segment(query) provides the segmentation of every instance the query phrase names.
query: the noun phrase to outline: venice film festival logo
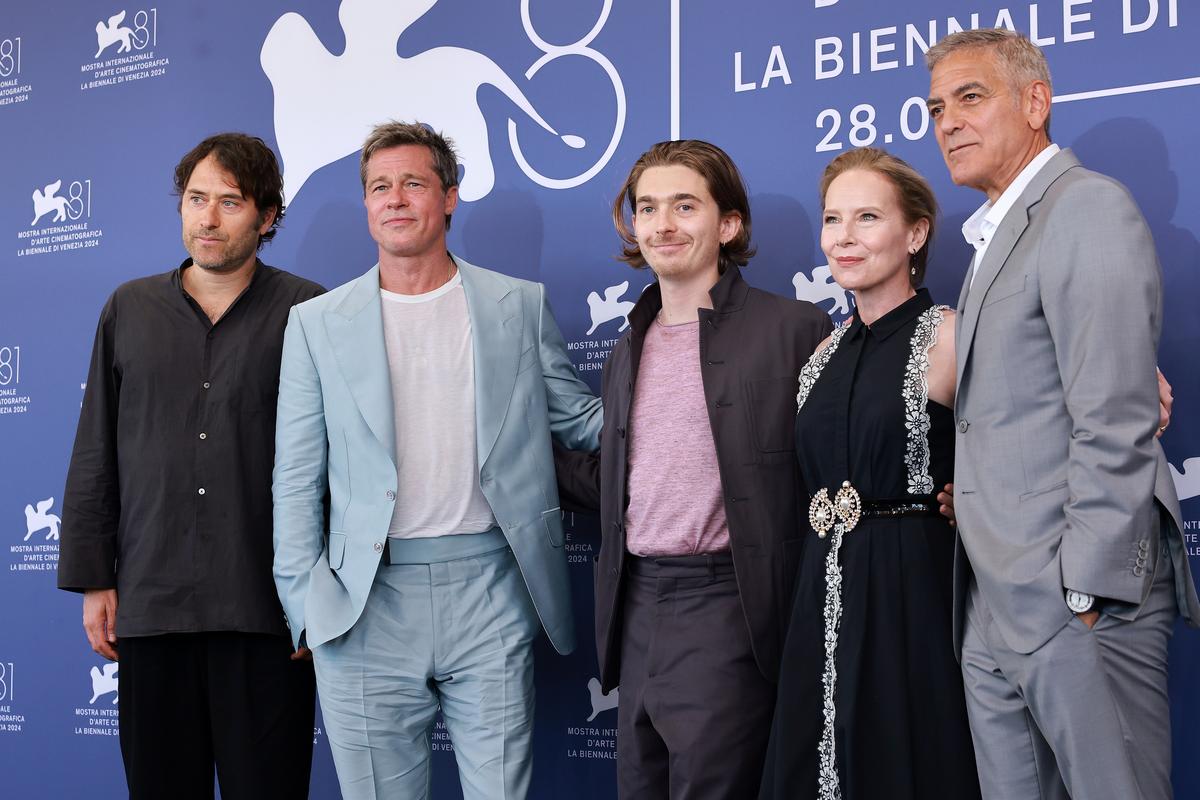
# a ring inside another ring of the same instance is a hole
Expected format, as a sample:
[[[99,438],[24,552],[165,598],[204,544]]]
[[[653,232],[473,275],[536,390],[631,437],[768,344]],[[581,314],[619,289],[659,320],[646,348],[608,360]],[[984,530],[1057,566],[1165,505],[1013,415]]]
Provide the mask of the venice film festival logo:
[[[520,85],[487,55],[466,48],[442,46],[406,57],[397,55],[397,39],[436,4],[437,0],[342,0],[338,16],[346,41],[341,55],[329,53],[303,15],[292,11],[281,16],[266,35],[260,54],[261,65],[274,90],[275,135],[284,164],[285,198],[290,203],[317,170],[359,150],[369,127],[390,116],[418,120],[450,135],[455,141],[464,171],[458,194],[465,201],[481,200],[493,189],[495,177],[487,126],[476,96],[484,84],[499,89],[532,122],[556,137],[562,146],[578,150],[594,149],[576,132],[559,132],[560,120],[546,121],[526,96]],[[582,57],[603,70],[614,92],[616,113],[607,146],[588,168],[575,175],[561,178],[544,176],[528,161],[520,145],[517,120],[508,118],[508,138],[514,161],[530,180],[549,189],[568,189],[586,183],[608,163],[619,142],[625,124],[626,98],[620,75],[607,57],[590,46],[608,20],[613,0],[606,0],[594,26],[576,42],[566,45],[549,44],[538,33],[532,19],[529,0],[521,0],[521,22],[529,41],[543,53],[523,74],[526,82],[561,57]],[[389,102],[381,104],[378,86],[389,86]]]
[[[1185,459],[1182,464],[1182,471],[1178,470],[1173,464],[1169,465],[1170,470],[1176,489],[1179,501],[1183,501],[1200,495],[1200,456]]]
[[[157,8],[136,10],[129,23],[125,24],[127,13],[124,9],[112,15],[105,20],[98,21],[95,26],[97,45],[97,49],[93,59],[97,59],[113,45],[118,45],[115,54],[119,55],[143,50],[156,40]]]
[[[23,541],[29,541],[33,534],[46,530],[45,540],[59,540],[60,536],[59,531],[61,520],[56,514],[49,513],[55,499],[51,497],[36,503],[36,508],[28,503],[25,507],[26,533]]]
[[[25,533],[21,543],[10,545],[9,549],[12,560],[8,567],[11,572],[47,572],[56,568],[59,554],[59,545],[61,518],[52,512],[55,500],[52,496],[24,506],[25,524]]]
[[[619,703],[619,687],[614,687],[609,693],[604,693],[599,680],[592,676],[587,685],[591,708],[591,712],[586,721],[591,722],[604,711],[616,709]]]
[[[32,196],[34,217],[30,224],[31,227],[36,226],[43,217],[53,212],[52,222],[64,222],[69,219],[77,219],[82,214],[81,199],[74,196],[68,198],[58,194],[62,186],[62,179],[54,181],[42,188],[33,190]],[[73,190],[78,182],[73,182],[71,189]],[[75,200],[79,201],[79,205],[72,205]]]
[[[823,301],[832,301],[833,305],[828,311],[831,316],[835,314],[846,315],[850,314],[850,306],[847,292],[833,280],[830,266],[822,265],[814,268],[808,277],[801,271],[794,274],[793,283],[797,300],[807,301],[819,306]]]
[[[635,305],[635,301],[621,299],[629,287],[629,281],[625,281],[605,288],[603,298],[595,290],[588,293],[587,300],[591,325],[585,335],[590,336],[602,325],[607,322],[620,319],[621,324],[617,332],[623,332],[629,325],[628,315]]]
[[[80,736],[117,736],[119,729],[119,716],[117,707],[119,702],[119,663],[107,662],[100,666],[92,666],[89,671],[91,694],[88,704],[74,708],[74,715],[77,719],[73,733]]]
[[[66,181],[62,177],[33,190],[30,196],[32,201],[32,219],[27,228],[18,232],[17,237],[23,246],[17,253],[18,257],[62,252],[99,246],[103,233],[102,229],[91,227],[92,207],[92,180],[88,178]]]

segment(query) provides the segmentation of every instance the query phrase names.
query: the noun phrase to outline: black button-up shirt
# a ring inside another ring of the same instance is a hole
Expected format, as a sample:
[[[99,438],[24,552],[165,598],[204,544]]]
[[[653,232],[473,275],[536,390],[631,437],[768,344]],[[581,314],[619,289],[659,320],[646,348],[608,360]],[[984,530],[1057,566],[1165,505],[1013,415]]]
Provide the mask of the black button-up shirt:
[[[171,272],[127,282],[112,294],[100,315],[63,504],[58,586],[73,591],[116,587],[118,593],[117,636],[144,636],[171,632],[234,631],[285,634],[287,630],[272,578],[272,474],[277,393],[283,334],[290,308],[325,291],[319,285],[258,262],[250,283],[215,325],[183,288],[182,273],[192,265],[190,259]]]

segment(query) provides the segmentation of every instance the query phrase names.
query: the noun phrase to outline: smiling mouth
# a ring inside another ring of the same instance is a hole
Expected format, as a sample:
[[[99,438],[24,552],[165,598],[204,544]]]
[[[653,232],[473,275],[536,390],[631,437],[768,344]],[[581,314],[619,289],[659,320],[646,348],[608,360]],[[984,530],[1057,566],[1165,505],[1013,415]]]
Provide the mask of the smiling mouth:
[[[839,257],[835,259],[838,264],[842,266],[851,266],[860,263],[865,260],[861,257]]]

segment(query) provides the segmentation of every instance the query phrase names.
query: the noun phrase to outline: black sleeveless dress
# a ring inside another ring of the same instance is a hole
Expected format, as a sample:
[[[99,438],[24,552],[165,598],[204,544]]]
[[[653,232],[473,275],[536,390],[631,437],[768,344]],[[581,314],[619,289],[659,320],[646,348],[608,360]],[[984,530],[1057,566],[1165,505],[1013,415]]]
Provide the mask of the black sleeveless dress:
[[[941,516],[908,516],[889,518],[863,517],[843,535],[831,528],[823,539],[808,527],[783,659],[776,709],[760,798],[775,800],[955,800],[980,798],[960,670],[952,648],[952,569],[955,530]],[[925,289],[868,327],[857,319],[836,329],[827,348],[811,358],[801,374],[796,433],[798,459],[809,498],[824,488],[832,501],[847,479],[864,501],[930,500],[953,475],[953,423],[951,410],[929,400],[925,375],[945,307],[934,306]],[[840,537],[836,560],[829,556]]]

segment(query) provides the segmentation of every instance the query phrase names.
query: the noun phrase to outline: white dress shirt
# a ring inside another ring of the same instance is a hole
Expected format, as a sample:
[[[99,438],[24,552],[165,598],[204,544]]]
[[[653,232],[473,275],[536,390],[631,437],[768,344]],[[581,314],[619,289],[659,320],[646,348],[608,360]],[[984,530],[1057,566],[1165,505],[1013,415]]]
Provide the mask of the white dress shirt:
[[[1035,176],[1060,149],[1058,145],[1052,143],[1040,152],[1019,174],[994,203],[987,201],[974,212],[963,224],[962,233],[967,242],[973,246],[975,251],[971,269],[971,278],[972,284],[979,265],[982,263],[991,240],[1004,218]]]

